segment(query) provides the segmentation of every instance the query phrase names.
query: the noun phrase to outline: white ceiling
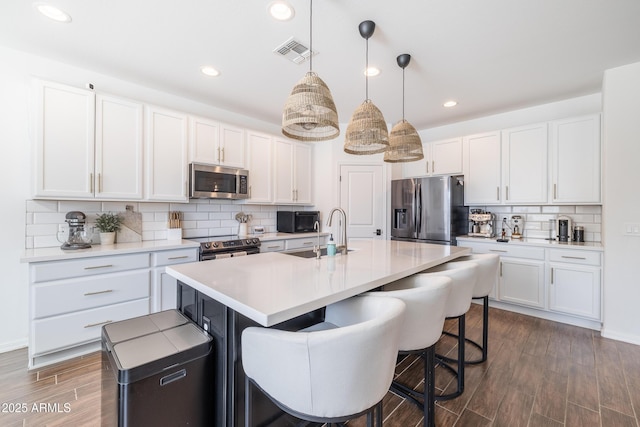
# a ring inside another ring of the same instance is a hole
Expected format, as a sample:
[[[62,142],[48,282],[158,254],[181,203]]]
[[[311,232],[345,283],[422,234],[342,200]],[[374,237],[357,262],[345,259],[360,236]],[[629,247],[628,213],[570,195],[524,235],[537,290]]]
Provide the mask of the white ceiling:
[[[406,71],[406,117],[417,129],[421,129],[523,107],[599,92],[605,69],[640,61],[640,0],[316,0],[313,5],[313,48],[320,53],[313,59],[313,68],[332,90],[341,123],[347,123],[353,111],[365,98],[365,42],[357,30],[359,22],[373,19],[378,27],[369,42],[369,63],[382,69],[382,74],[369,80],[369,96],[391,124],[402,116],[402,72],[396,63],[396,55],[409,52],[413,58]],[[297,11],[293,20],[278,23],[267,14],[267,0],[49,0],[72,16],[71,24],[56,23],[38,14],[29,0],[2,0],[0,7],[0,44],[51,58],[169,92],[279,125],[283,105],[292,88],[308,69],[308,62],[298,66],[273,53],[274,48],[292,36],[304,43],[309,43],[309,0],[289,0]],[[199,66],[212,64],[223,73],[217,78],[202,76]],[[443,101],[455,98],[460,104],[451,110],[442,107]]]

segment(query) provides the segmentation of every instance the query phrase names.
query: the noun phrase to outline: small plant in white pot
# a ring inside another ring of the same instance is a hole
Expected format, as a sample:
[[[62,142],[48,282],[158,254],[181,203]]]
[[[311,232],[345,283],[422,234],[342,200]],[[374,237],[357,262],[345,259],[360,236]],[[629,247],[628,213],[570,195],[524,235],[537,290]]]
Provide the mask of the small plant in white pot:
[[[120,228],[122,222],[122,218],[117,214],[107,212],[97,216],[95,224],[99,231],[101,244],[106,245],[110,244],[114,244],[115,240],[115,234]]]

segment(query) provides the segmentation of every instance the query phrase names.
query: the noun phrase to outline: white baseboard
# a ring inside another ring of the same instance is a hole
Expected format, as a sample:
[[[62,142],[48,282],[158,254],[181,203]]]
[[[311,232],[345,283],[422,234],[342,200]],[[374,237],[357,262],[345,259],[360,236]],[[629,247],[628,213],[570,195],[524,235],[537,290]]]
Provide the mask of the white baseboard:
[[[28,342],[27,337],[23,339],[18,340],[2,343],[0,343],[0,353],[3,353],[27,347],[28,346]]]
[[[640,345],[640,336],[635,335],[631,335],[610,330],[609,328],[603,327],[601,334],[602,337],[620,341],[626,342],[631,344]]]

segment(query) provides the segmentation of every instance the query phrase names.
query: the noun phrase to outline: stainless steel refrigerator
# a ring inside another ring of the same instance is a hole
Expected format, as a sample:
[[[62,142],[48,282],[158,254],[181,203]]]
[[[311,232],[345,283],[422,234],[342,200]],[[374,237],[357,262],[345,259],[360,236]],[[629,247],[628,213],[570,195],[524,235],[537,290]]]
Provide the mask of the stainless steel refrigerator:
[[[407,240],[441,244],[456,245],[456,236],[468,234],[468,210],[464,205],[464,182],[463,175],[457,176],[447,176],[401,179],[392,181],[391,195],[392,225],[391,236],[392,240]]]

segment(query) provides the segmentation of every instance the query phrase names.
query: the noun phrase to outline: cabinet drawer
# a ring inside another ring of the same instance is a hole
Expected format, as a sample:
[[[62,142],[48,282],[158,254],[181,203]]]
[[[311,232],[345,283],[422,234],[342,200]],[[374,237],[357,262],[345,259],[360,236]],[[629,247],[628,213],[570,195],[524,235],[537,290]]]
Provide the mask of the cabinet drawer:
[[[318,244],[318,240],[317,237],[309,237],[307,238],[286,240],[286,250],[291,250],[296,249],[307,248],[311,249],[313,246]],[[321,246],[324,242],[324,237],[320,239]]]
[[[464,241],[459,243],[459,246],[471,248],[473,253],[494,253],[506,257],[513,257],[530,259],[541,260],[545,260],[545,249],[543,248],[528,247],[505,244],[495,244],[471,243]]]
[[[149,257],[149,253],[141,253],[137,254],[133,254],[86,258],[63,261],[54,261],[32,264],[31,277],[32,282],[39,282],[107,273],[143,268],[149,267],[150,263]]]
[[[88,309],[143,298],[149,297],[150,271],[146,269],[132,272],[126,272],[60,281],[48,284],[33,285],[33,310],[31,317],[35,319]]]
[[[549,255],[550,261],[557,262],[580,264],[584,265],[601,266],[601,252],[561,249],[551,249]]]
[[[198,248],[192,248],[188,249],[184,249],[164,251],[154,252],[152,254],[152,262],[153,266],[163,266],[183,263],[194,262],[198,261]]]
[[[98,340],[100,339],[102,327],[105,324],[147,314],[149,313],[149,298],[132,301],[89,310],[62,315],[34,321],[32,325],[30,345],[30,351],[32,355],[38,355]]]
[[[283,240],[276,240],[274,241],[264,241],[261,243],[260,252],[264,252],[283,251],[285,250],[285,241]]]

